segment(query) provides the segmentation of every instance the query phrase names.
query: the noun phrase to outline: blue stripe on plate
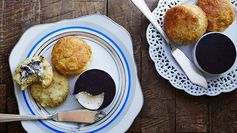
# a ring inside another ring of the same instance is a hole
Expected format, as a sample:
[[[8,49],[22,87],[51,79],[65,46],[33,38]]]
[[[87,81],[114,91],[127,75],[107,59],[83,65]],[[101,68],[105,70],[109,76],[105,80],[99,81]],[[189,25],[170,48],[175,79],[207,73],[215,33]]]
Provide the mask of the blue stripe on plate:
[[[118,49],[122,56],[125,61],[126,67],[128,71],[128,92],[124,103],[119,111],[115,116],[113,119],[103,126],[97,129],[90,132],[89,133],[97,132],[101,130],[109,125],[120,115],[122,111],[125,107],[126,104],[128,100],[128,98],[130,94],[131,85],[130,80],[131,78],[129,65],[127,60],[123,52],[117,43],[114,41],[109,37],[103,33],[94,29],[86,27],[80,26],[70,26],[72,27],[67,27],[58,29],[53,31],[49,33],[43,37],[35,44],[34,45],[31,49],[29,53],[27,54],[27,58],[31,55],[33,51],[39,43],[49,36],[57,32],[70,29],[82,29],[90,31],[97,33],[101,35],[107,39]],[[51,127],[41,120],[39,120],[40,123],[49,129],[55,132],[60,133],[64,133],[64,132],[59,130],[52,127]],[[26,97],[25,91],[23,91],[23,94],[24,100],[28,108],[33,115],[35,115],[35,114],[29,104]]]

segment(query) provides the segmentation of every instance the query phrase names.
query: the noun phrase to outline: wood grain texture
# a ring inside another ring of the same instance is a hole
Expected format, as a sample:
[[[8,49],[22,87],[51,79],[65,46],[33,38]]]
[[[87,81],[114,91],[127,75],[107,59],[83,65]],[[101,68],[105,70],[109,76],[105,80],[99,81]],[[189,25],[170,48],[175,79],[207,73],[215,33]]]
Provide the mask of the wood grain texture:
[[[74,10],[73,15],[74,19],[75,17],[79,17],[84,15],[93,14],[99,12],[101,14],[106,15],[107,13],[107,0],[86,0],[88,1],[82,0],[76,0],[75,2],[74,0],[73,8]]]
[[[9,0],[4,2],[5,6],[5,7],[2,13],[3,13],[4,36],[4,42],[1,46],[1,54],[2,52],[1,57],[3,59],[1,63],[2,65],[2,79],[2,83],[6,84],[7,88],[6,101],[7,99],[7,109],[6,113],[18,113],[18,109],[15,97],[14,92],[12,81],[12,79],[8,63],[8,58],[10,53],[12,49],[26,29],[33,25],[40,23],[40,19],[39,15],[40,11],[39,12],[40,8],[39,2],[35,0],[13,1]],[[18,133],[25,132],[22,127],[20,123],[21,122],[15,122],[13,123],[7,123],[7,129],[9,133],[20,132]]]
[[[8,61],[9,54],[25,30],[34,25],[42,23],[49,23],[59,21],[65,19],[70,19],[97,12],[108,16],[128,30],[132,36],[135,60],[138,68],[138,73],[142,86],[144,97],[144,105],[142,111],[135,120],[133,124],[127,132],[130,133],[163,133],[186,132],[199,132],[222,133],[237,133],[237,91],[214,97],[209,97],[205,96],[199,97],[194,97],[189,95],[183,91],[178,90],[171,86],[169,82],[161,77],[157,72],[154,65],[149,56],[149,47],[146,40],[146,29],[149,23],[145,17],[140,12],[129,0],[0,0],[0,113],[18,113],[18,110],[13,88],[12,79],[9,68]],[[14,122],[12,123],[0,123],[0,133],[23,133],[25,132],[20,123],[21,122]],[[158,0],[145,0],[149,7],[152,10],[156,7]]]
[[[6,85],[4,84],[0,84],[0,113],[5,113],[6,111]],[[6,123],[0,123],[0,132],[6,132],[7,131],[7,127]]]
[[[234,91],[230,93],[224,94],[214,97],[212,97],[210,101],[211,101],[210,108],[210,132],[215,133],[236,133],[237,131],[237,90]]]
[[[5,1],[1,0],[3,1],[0,1],[0,82],[2,85],[3,81],[3,69],[4,53],[4,49],[5,51],[4,44],[5,40],[4,39],[5,35],[4,26],[4,15],[5,5]]]
[[[145,103],[142,112],[142,132],[147,133],[164,133],[175,132],[175,89],[170,85],[168,81],[164,80],[157,72],[154,65],[153,61],[150,59],[149,54],[149,46],[146,40],[146,29],[149,23],[146,18],[142,15],[142,27],[143,31],[141,36],[143,41],[142,42],[142,81],[143,91]],[[147,0],[146,2],[152,11],[156,6],[158,1],[154,0]]]
[[[3,45],[4,41],[4,37],[5,35],[3,22],[4,22],[3,16],[3,12],[5,8],[5,1],[0,1],[0,113],[5,113],[6,111],[6,85],[1,83],[3,83],[3,77],[4,73],[3,68],[3,63],[2,65],[4,58],[4,54],[3,56],[4,50]],[[7,132],[7,124],[5,123],[0,123],[0,132]]]
[[[58,21],[64,19],[68,19],[73,17],[73,1],[71,0],[59,0],[55,1],[41,0],[40,2],[41,8],[41,12],[40,17],[41,23],[46,23]]]
[[[194,97],[187,94],[183,91],[178,91],[177,89],[176,94],[176,132],[207,132],[208,130],[209,112],[208,111],[209,104],[208,97],[203,96],[201,97]]]
[[[158,75],[158,74],[155,69],[152,61],[151,61],[149,56],[146,50],[145,50],[143,51],[142,52],[142,79],[143,91],[145,103],[143,107],[142,114],[142,132],[146,133],[150,133],[152,132],[156,133],[171,132],[175,132],[175,90],[168,82]]]
[[[85,15],[92,14],[98,12],[99,12],[102,14],[106,14],[106,0],[61,0],[53,1],[43,0],[39,3],[41,3],[41,16],[40,14],[41,19],[41,23],[55,22],[60,20],[74,18],[79,17]]]
[[[138,74],[141,79],[141,48],[142,44],[141,33],[142,29],[141,14],[131,2],[132,1],[126,0],[109,0],[108,3],[108,16],[114,20],[116,22],[121,25],[130,32],[131,35],[133,39],[133,46],[135,59],[137,67]],[[142,120],[141,122],[142,112],[136,119],[133,125],[128,132],[134,133],[138,133],[141,132]]]
[[[114,20],[116,22],[128,30],[132,37],[135,60],[137,65],[138,71],[138,75],[142,74],[141,73],[141,49],[142,43],[141,32],[143,29],[142,30],[141,13],[137,9],[132,3],[131,1],[127,0],[109,0],[108,3],[108,16]]]

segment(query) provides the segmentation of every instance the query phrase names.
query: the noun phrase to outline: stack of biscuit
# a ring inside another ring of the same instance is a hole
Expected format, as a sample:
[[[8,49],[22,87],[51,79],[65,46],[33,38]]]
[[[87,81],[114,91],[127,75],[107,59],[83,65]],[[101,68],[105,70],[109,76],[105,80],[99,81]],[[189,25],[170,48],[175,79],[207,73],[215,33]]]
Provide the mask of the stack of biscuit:
[[[52,63],[58,72],[64,75],[76,75],[80,74],[83,70],[85,70],[90,61],[90,60],[92,56],[92,51],[90,46],[86,44],[86,42],[82,40],[78,37],[74,36],[69,36],[61,38],[55,45],[54,45],[52,53]]]
[[[234,9],[231,4],[230,0],[198,0],[197,5],[198,6],[205,12],[208,20],[208,24],[207,31],[217,31],[221,32],[223,31],[231,25],[235,18],[235,14]]]
[[[32,84],[31,87],[30,91],[32,96],[40,105],[44,107],[48,107],[51,108],[56,107],[62,104],[66,99],[68,95],[69,89],[69,85],[67,77],[61,75],[55,71],[52,73],[54,74],[52,82],[48,87],[44,88],[43,88],[41,84],[37,83]]]
[[[230,2],[230,0],[198,0],[197,5],[185,3],[171,8],[166,12],[164,19],[164,30],[168,37],[174,44],[181,45],[194,43],[196,41],[206,32],[218,32],[223,31],[231,25],[235,18],[235,13],[233,8]]]
[[[15,76],[14,74],[13,78],[20,86],[22,91],[23,90],[27,88],[27,87],[36,82],[40,82],[43,87],[46,87],[50,85],[52,81],[53,77],[53,74],[52,67],[48,61],[42,56],[36,56],[28,58],[19,64],[15,71]]]
[[[86,69],[89,63],[92,56],[92,51],[90,46],[86,44],[87,43],[76,36],[68,36],[66,37],[60,38],[54,46],[52,52],[52,64],[56,70],[55,72],[45,58],[41,56],[35,56],[27,59],[20,64],[16,69],[14,78],[21,87],[21,88],[30,86],[30,91],[32,96],[40,105],[44,107],[53,108],[58,106],[62,104],[66,99],[68,95],[69,91],[69,84],[67,76],[80,74],[82,71]],[[42,63],[42,72],[41,76],[43,77],[42,80],[39,80],[39,73],[34,73],[30,71],[32,69],[34,69],[35,65],[31,68],[27,66],[26,69],[30,69],[28,71],[24,70],[24,73],[29,72],[27,75],[27,80],[22,81],[22,73],[21,71],[22,65],[29,64],[30,61],[40,58],[42,57]]]

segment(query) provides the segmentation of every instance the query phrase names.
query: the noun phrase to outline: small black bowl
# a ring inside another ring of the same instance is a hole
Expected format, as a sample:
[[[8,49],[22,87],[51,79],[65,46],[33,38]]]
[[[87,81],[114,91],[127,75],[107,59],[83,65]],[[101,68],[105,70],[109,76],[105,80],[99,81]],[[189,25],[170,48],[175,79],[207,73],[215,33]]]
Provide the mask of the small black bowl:
[[[234,44],[232,40],[227,36],[221,33],[217,32],[210,32],[201,37],[194,47],[193,55],[194,61],[197,67],[204,72],[210,74],[219,74],[223,73],[227,71],[232,67],[235,62],[236,58],[236,49]]]

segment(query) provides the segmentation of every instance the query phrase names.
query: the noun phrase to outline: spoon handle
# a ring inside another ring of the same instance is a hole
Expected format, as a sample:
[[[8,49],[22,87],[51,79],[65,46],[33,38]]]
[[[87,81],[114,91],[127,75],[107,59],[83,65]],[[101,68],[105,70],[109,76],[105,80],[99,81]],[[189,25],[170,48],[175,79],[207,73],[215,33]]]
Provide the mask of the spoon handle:
[[[154,17],[150,10],[144,1],[145,0],[131,0],[137,7],[146,17],[153,25],[160,33],[167,43],[171,43],[170,42],[167,36],[161,27],[158,23],[156,19]]]

